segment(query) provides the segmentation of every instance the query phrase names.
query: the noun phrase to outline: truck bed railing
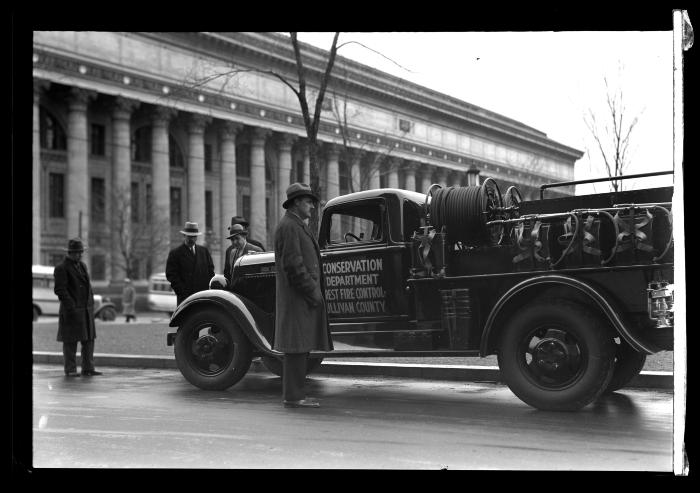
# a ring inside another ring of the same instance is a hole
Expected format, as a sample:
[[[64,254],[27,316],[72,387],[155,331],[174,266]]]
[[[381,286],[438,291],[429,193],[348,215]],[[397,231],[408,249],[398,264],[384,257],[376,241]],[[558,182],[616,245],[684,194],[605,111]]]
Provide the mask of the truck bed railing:
[[[654,172],[630,175],[625,175],[610,177],[598,178],[563,182],[559,182],[544,184],[540,186],[540,199],[544,199],[544,189],[553,188],[581,184],[610,181],[657,176],[662,175],[673,174],[672,170],[668,171]]]

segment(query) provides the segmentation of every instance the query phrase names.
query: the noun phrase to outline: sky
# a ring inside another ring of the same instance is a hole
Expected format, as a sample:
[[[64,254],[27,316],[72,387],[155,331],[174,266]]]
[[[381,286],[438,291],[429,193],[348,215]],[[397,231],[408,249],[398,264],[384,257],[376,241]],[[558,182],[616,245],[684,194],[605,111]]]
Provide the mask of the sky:
[[[338,54],[391,74],[519,121],[545,133],[551,139],[584,152],[575,167],[575,179],[608,176],[602,159],[582,116],[590,109],[600,116],[607,116],[605,77],[612,92],[620,89],[628,116],[640,118],[632,133],[627,174],[673,169],[673,35],[668,31],[471,32],[342,32],[338,44],[356,41],[339,49]],[[326,49],[330,49],[333,33],[298,33],[299,40]],[[670,176],[625,181],[625,187],[672,185]],[[606,191],[608,184],[578,186],[577,194]]]

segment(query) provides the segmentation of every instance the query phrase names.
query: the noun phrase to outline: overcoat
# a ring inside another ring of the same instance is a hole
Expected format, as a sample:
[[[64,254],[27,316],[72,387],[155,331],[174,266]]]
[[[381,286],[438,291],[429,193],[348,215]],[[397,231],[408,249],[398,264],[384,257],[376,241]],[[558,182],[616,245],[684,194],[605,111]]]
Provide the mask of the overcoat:
[[[123,315],[135,315],[135,299],[136,293],[134,287],[130,285],[126,285],[123,290],[122,295]]]
[[[231,253],[236,247],[232,243],[227,249],[225,253],[225,264],[223,273],[228,282],[229,287],[231,284],[231,277],[233,265],[236,259],[235,258],[233,263],[231,261]],[[262,252],[263,249],[247,241],[245,246],[243,247],[243,251],[238,254],[239,257],[246,254],[250,252]]]
[[[291,211],[287,211],[276,228],[274,242],[276,273],[276,305],[274,349],[286,353],[304,353],[314,350],[332,350],[333,348],[327,317],[319,245],[302,219]]]
[[[190,249],[183,243],[181,245],[171,250],[166,263],[166,276],[171,285],[172,289],[176,293],[178,305],[193,293],[209,289],[209,283],[214,274],[214,267],[212,258],[207,248],[200,245],[195,245],[195,249],[196,255],[193,255]]]
[[[57,342],[74,342],[92,340],[96,338],[94,319],[94,297],[86,264],[82,261],[76,262],[67,256],[54,270],[54,291],[60,300]],[[77,262],[81,265],[82,273],[77,269]]]

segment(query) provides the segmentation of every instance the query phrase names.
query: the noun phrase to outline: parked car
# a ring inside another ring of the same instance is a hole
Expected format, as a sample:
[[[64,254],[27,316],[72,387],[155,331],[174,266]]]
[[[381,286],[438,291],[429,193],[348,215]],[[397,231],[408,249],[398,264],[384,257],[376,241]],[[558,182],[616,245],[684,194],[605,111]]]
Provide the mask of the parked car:
[[[177,307],[177,298],[169,282],[166,277],[165,273],[157,273],[149,277],[149,288],[147,300],[149,310],[157,312],[166,312],[170,317]]]
[[[33,321],[36,321],[40,315],[58,315],[59,312],[60,302],[57,296],[54,292],[54,267],[41,265],[32,265],[32,271],[33,283],[32,287],[33,295]],[[98,294],[94,294],[94,314],[96,319],[107,321],[112,321],[116,319],[117,312],[116,307],[108,298]]]

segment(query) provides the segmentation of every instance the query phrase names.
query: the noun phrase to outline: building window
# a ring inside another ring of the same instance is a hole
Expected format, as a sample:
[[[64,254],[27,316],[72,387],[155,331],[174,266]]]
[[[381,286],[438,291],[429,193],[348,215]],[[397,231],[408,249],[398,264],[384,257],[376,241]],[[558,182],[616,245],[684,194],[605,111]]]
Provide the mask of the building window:
[[[50,266],[56,266],[63,262],[64,258],[66,257],[66,253],[50,253],[48,256]]]
[[[90,269],[90,275],[93,280],[105,280],[106,267],[105,256],[103,255],[98,255],[92,254],[90,262],[91,262]]]
[[[213,230],[213,196],[212,192],[207,190],[205,193],[205,231],[209,231]]]
[[[131,182],[131,221],[134,223],[138,223],[140,220],[139,207],[140,203],[139,196],[140,188],[138,182]]]
[[[55,218],[65,218],[64,201],[64,175],[60,173],[49,173],[49,216]]]
[[[347,164],[341,161],[339,164],[339,190],[340,194],[346,194],[351,192],[350,187],[350,176]]]
[[[133,134],[132,143],[132,160],[139,162],[151,162],[151,152],[152,148],[151,137],[151,126],[145,126],[135,130]]]
[[[91,222],[98,224],[105,223],[105,180],[102,178],[91,178]]]
[[[250,220],[251,214],[251,203],[250,196],[246,195],[242,195],[242,207],[243,217],[249,220]]]
[[[212,146],[209,144],[204,144],[204,165],[205,171],[212,171]]]
[[[236,147],[236,170],[237,176],[242,177],[250,177],[250,170],[251,166],[250,157],[250,145],[246,144],[241,144]]]
[[[90,130],[90,151],[91,155],[96,156],[105,156],[105,129],[104,125],[96,124],[92,124]]]
[[[54,116],[42,108],[40,110],[40,144],[42,149],[57,150],[66,150],[66,135],[63,129]]]
[[[410,132],[412,128],[412,124],[409,120],[399,119],[399,130],[403,132]]]
[[[170,187],[170,211],[171,225],[177,226],[178,225],[182,225],[182,219],[181,188],[177,187]]]
[[[300,160],[296,162],[296,181],[300,183],[304,182],[304,160]]]
[[[145,199],[146,203],[146,213],[145,220],[147,224],[151,224],[153,215],[152,207],[153,209],[152,186],[149,182],[146,185],[146,195]]]
[[[136,279],[141,279],[140,272],[141,263],[139,258],[132,258],[131,261],[129,271],[128,273],[131,278]]]
[[[184,159],[183,154],[180,148],[175,139],[171,136],[169,136],[169,161],[170,167],[177,168],[184,168]]]

